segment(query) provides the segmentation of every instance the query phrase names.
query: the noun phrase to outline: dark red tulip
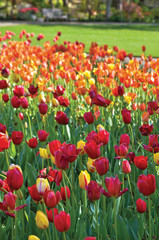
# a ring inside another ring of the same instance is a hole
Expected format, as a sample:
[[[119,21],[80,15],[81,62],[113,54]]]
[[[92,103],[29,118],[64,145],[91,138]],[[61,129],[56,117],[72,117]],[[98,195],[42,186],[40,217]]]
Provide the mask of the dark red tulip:
[[[101,195],[101,186],[99,186],[97,182],[93,181],[89,181],[91,182],[89,184],[85,186],[85,188],[87,192],[88,199],[91,201],[94,201],[99,199]]]
[[[2,98],[4,102],[8,102],[9,100],[9,95],[8,94],[4,94],[3,93]]]
[[[10,73],[9,74],[9,69],[8,68],[4,68],[3,70],[2,68],[1,74],[4,78],[8,78],[8,77]]]
[[[26,97],[22,97],[24,98],[21,98],[21,107],[24,109],[28,108],[28,101]]]
[[[108,172],[109,166],[109,160],[105,157],[100,157],[100,158],[95,160],[95,165],[97,173],[101,176],[106,174]]]
[[[65,88],[61,85],[57,85],[55,93],[58,95],[56,96],[62,96],[64,94],[65,90]]]
[[[141,47],[143,52],[145,52],[146,48],[144,45]]]
[[[149,144],[147,145],[143,145],[144,149],[150,152],[156,153],[159,152],[159,146],[158,139],[158,135],[149,135]]]
[[[111,101],[112,100],[106,99],[102,96],[99,94],[97,94],[92,98],[91,105],[96,104],[94,105],[106,107],[109,106],[109,105]]]
[[[136,167],[142,170],[145,170],[147,168],[148,162],[147,164],[148,157],[146,156],[147,157],[141,156],[136,156],[134,159],[134,163]]]
[[[11,137],[14,144],[17,145],[21,144],[21,143],[23,139],[23,132],[19,131],[14,131],[13,130],[12,135]]]
[[[125,189],[121,191],[121,186],[122,182],[120,182],[119,177],[118,179],[117,174],[115,178],[111,177],[107,177],[105,180],[106,187],[108,192],[106,192],[104,188],[102,188],[102,192],[105,196],[110,197],[119,197],[123,194],[129,190],[126,187]]]
[[[37,190],[36,185],[35,183],[34,185],[33,185],[30,187],[28,187],[28,190],[31,196],[31,197],[33,200],[38,202],[39,201],[43,198],[42,197]]]
[[[61,187],[61,196],[63,201],[65,201],[70,198],[71,192],[70,194],[70,190],[66,185],[65,187]],[[66,197],[66,193],[67,191],[67,195]]]
[[[54,208],[61,200],[61,195],[59,191],[58,190],[55,195],[55,192],[53,190],[49,190],[43,194],[43,198],[46,206],[49,208]]]
[[[8,208],[12,210],[16,209],[15,208],[16,201],[17,197],[18,196],[12,193],[13,192],[8,192],[8,193],[4,195],[3,204],[3,211],[8,211]]]
[[[29,92],[31,95],[35,95],[37,93],[38,89],[38,87],[33,86],[35,85],[30,85],[29,89],[28,87]]]
[[[60,213],[54,216],[54,222],[56,229],[60,232],[64,232],[68,231],[71,225],[71,220],[70,215],[65,212],[66,211],[61,211]]]
[[[136,204],[137,212],[142,213],[144,213],[146,211],[147,207],[146,202],[142,200],[139,198],[136,202]]]
[[[120,146],[116,145],[114,147],[115,152],[120,158],[124,158],[127,154],[128,150],[127,146],[121,145]]]
[[[65,170],[69,168],[69,163],[66,159],[65,155],[59,150],[57,151],[55,151],[55,163],[56,167],[60,169]]]
[[[39,130],[38,133],[38,137],[40,142],[46,141],[46,140],[49,135],[50,134],[45,132],[47,131],[43,130]]]
[[[13,96],[11,99],[11,105],[15,108],[19,108],[21,103],[21,101],[17,96]]]
[[[125,124],[129,124],[131,121],[131,110],[123,109],[121,112],[123,120]]]
[[[18,97],[24,96],[25,91],[23,86],[19,85],[15,86],[15,87],[13,91],[14,95]]]
[[[58,213],[58,209],[56,208],[52,209],[49,209],[51,210],[46,209],[47,215],[49,222],[53,222],[52,223],[54,222],[54,218]]]
[[[57,36],[61,36],[61,32],[59,30],[57,33]]]
[[[21,188],[23,184],[23,175],[20,167],[16,165],[12,164],[12,166],[11,164],[7,173],[7,180],[8,186],[11,188],[9,189],[16,190],[17,190]]]
[[[66,114],[67,113],[61,112],[63,111],[58,111],[55,118],[56,122],[63,125],[67,125],[69,123],[69,119]]]
[[[90,112],[86,112],[84,115],[84,120],[87,122],[85,123],[92,124],[94,121],[94,115],[93,117],[91,110]]]
[[[119,96],[123,96],[124,94],[124,87],[122,86],[118,86],[118,92]]]
[[[100,157],[101,152],[100,154],[100,148],[101,144],[97,145],[97,144],[94,140],[90,140],[92,141],[87,142],[84,147],[84,149],[89,157],[92,159],[96,159],[96,158]]]
[[[5,134],[6,132],[6,125],[4,123],[4,126],[1,122],[0,124],[0,132]]]
[[[142,175],[141,174],[138,178],[137,186],[139,190],[143,195],[148,196],[154,193],[156,189],[156,180],[154,175],[150,174],[146,175],[148,176]]]
[[[39,107],[39,110],[40,114],[45,115],[47,113],[48,109],[48,105],[44,103],[40,103],[38,107]]]
[[[38,144],[37,138],[31,138],[33,139],[29,139],[29,143],[27,140],[26,142],[30,148],[36,148]]]
[[[6,80],[0,80],[0,89],[4,89],[8,88],[8,84]]]
[[[126,155],[125,158],[129,158],[130,165],[131,164],[134,162],[135,154],[134,152],[128,152],[130,153]]]
[[[147,136],[151,133],[153,129],[153,125],[145,124],[143,124],[143,125],[139,127],[139,129],[141,133],[143,136]]]
[[[56,169],[53,170],[51,167],[48,173],[49,177],[48,175],[48,178],[50,182],[54,181],[55,182],[57,186],[59,186],[62,180],[62,171],[59,171]]]
[[[103,134],[100,135],[102,135],[100,140],[99,133],[95,132],[96,131],[92,131],[87,135],[86,139],[89,143],[91,140],[94,140],[98,146],[100,144],[102,140]]]
[[[76,160],[78,156],[81,151],[81,149],[76,149],[76,145],[72,144],[68,144],[64,143],[60,146],[60,149],[59,149],[65,157],[66,160],[71,163]]]
[[[98,135],[100,143],[103,145],[107,145],[109,140],[109,132],[106,131],[106,130],[103,130],[99,131]]]
[[[150,115],[152,115],[154,111],[156,111],[159,107],[158,102],[157,101],[154,101],[146,103],[148,104],[148,108],[147,109]]]
[[[128,174],[131,172],[131,167],[129,161],[125,160],[122,162],[122,167],[123,173]]]

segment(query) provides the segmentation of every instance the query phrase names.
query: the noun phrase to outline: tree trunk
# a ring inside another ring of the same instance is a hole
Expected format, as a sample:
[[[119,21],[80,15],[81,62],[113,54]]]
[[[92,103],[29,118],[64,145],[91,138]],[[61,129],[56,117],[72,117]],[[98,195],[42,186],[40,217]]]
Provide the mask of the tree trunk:
[[[118,10],[122,11],[122,0],[113,0],[112,4],[113,4],[114,7]]]
[[[49,3],[52,9],[53,9],[54,6],[52,0],[49,0]]]
[[[112,0],[107,0],[106,11],[106,19],[108,20],[110,17],[110,13]]]
[[[66,7],[67,5],[67,0],[63,0],[63,7]]]

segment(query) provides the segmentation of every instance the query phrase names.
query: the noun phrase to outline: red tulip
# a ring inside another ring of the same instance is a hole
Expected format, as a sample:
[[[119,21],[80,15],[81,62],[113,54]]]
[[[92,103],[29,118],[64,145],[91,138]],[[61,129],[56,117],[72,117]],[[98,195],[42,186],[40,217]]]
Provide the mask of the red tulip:
[[[64,143],[60,146],[59,151],[61,151],[63,155],[63,156],[67,161],[71,163],[76,160],[78,156],[81,151],[81,149],[76,149],[76,145],[72,144],[68,144]]]
[[[91,110],[90,112],[86,112],[84,115],[84,120],[87,122],[85,123],[92,124],[94,121],[94,115],[93,117]]]
[[[28,108],[28,101],[26,97],[22,97],[24,98],[21,98],[21,107],[24,109]]]
[[[63,125],[67,125],[69,123],[69,119],[66,114],[67,113],[61,112],[63,111],[58,111],[56,115],[55,119],[57,122],[58,123]]]
[[[62,180],[62,171],[59,171],[56,169],[53,170],[51,167],[48,173],[49,177],[48,175],[48,178],[50,182],[54,181],[55,182],[57,186],[59,186]]]
[[[69,168],[69,162],[68,162],[63,154],[60,150],[56,151],[55,152],[55,163],[56,167],[60,169],[65,170]]]
[[[28,87],[29,92],[31,95],[35,95],[37,93],[38,89],[38,87],[33,86],[35,85],[30,85],[29,89]]]
[[[106,99],[102,96],[100,94],[96,94],[92,99],[91,105],[96,104],[94,105],[106,107],[109,106],[109,105],[111,101],[112,100]]]
[[[22,119],[23,121],[24,117],[23,113],[19,113],[19,117],[21,121]]]
[[[4,89],[8,88],[8,84],[6,80],[0,80],[0,89]]]
[[[36,138],[31,138],[33,139],[29,139],[29,143],[27,140],[26,142],[30,148],[36,148],[38,144],[38,142]]]
[[[30,194],[32,199],[35,201],[39,201],[43,198],[42,197],[37,190],[36,185],[35,183],[34,185],[33,185],[30,187],[28,187],[28,190]]]
[[[142,213],[144,213],[145,212],[147,207],[146,202],[142,200],[139,198],[136,202],[136,204],[137,212]]]
[[[49,208],[54,208],[61,200],[61,195],[59,191],[56,192],[56,195],[53,190],[49,190],[43,194],[43,198],[46,206]]]
[[[90,181],[88,185],[85,186],[85,188],[87,192],[88,199],[91,201],[94,201],[99,199],[101,195],[101,186],[99,186],[97,182],[93,181]]]
[[[148,157],[146,156],[147,157],[141,156],[136,156],[134,159],[134,163],[136,167],[142,170],[145,170],[147,167],[147,163]]]
[[[70,193],[71,195],[70,190],[66,185],[65,187],[61,187],[61,196],[63,201],[65,201],[70,198]],[[67,195],[66,197],[66,193],[67,191]]]
[[[46,140],[49,135],[50,134],[45,132],[47,131],[43,130],[39,130],[38,133],[38,137],[40,142],[46,141]]]
[[[154,101],[146,103],[148,104],[148,108],[147,109],[150,115],[152,115],[154,111],[155,111],[159,108],[158,103],[157,101]]]
[[[101,152],[100,154],[100,148],[101,144],[97,145],[97,144],[94,140],[90,140],[92,141],[87,142],[84,147],[84,149],[89,157],[92,159],[96,159],[96,158],[100,157]]]
[[[68,107],[70,103],[69,99],[67,98],[62,97],[64,96],[58,96],[57,99],[61,106]]]
[[[105,157],[100,157],[100,158],[95,160],[95,164],[96,170],[100,176],[104,175],[108,172],[109,166],[109,160]]]
[[[19,131],[13,131],[12,134],[12,140],[15,145],[18,145],[22,142],[23,138],[23,132]]]
[[[11,99],[11,105],[15,108],[19,108],[21,103],[21,101],[17,96],[13,96]]]
[[[126,187],[125,189],[121,191],[121,186],[122,182],[120,182],[120,181],[117,176],[117,174],[115,178],[111,177],[107,177],[105,180],[106,187],[108,191],[107,193],[104,188],[102,188],[102,192],[105,196],[110,197],[119,197],[124,194],[124,193],[128,191],[128,190]]]
[[[57,85],[55,93],[58,95],[56,96],[62,96],[64,94],[65,88],[61,85]]]
[[[128,174],[131,172],[131,168],[130,163],[126,160],[125,159],[122,163],[122,167],[123,173]]]
[[[1,132],[0,133],[0,152],[4,150],[9,148],[10,144],[10,140],[8,140],[7,136],[5,136],[7,135]]]
[[[54,216],[54,222],[56,229],[60,232],[64,232],[68,231],[71,225],[71,220],[70,215],[65,212],[66,211],[61,211],[60,213]]]
[[[104,145],[108,144],[109,138],[109,132],[106,131],[106,130],[103,130],[99,131],[98,135],[100,143]]]
[[[49,209],[51,210],[46,209],[47,215],[49,222],[53,222],[52,223],[54,222],[54,218],[58,213],[58,209],[56,208],[52,209]]]
[[[62,145],[60,141],[58,140],[54,140],[51,142],[49,142],[48,146],[49,144],[49,148],[50,152],[54,157],[55,151],[59,150],[60,146]]]
[[[3,93],[2,98],[4,102],[8,102],[9,101],[9,97],[8,94],[4,94]]]
[[[139,190],[143,195],[148,196],[154,193],[156,189],[156,180],[154,175],[150,174],[146,175],[148,176],[142,175],[141,174],[138,178],[137,186]]]
[[[20,167],[16,165],[12,164],[11,164],[7,173],[7,179],[8,187],[9,185],[10,189],[15,190],[17,190],[21,188],[23,184],[23,175]]]
[[[128,147],[130,143],[130,138],[128,134],[122,134],[120,138],[120,140],[119,144],[122,145],[126,146],[128,149]]]
[[[98,135],[100,134],[94,131],[92,131],[87,135],[86,139],[89,143],[91,140],[94,140],[98,146],[100,144],[104,137],[103,135],[105,135],[105,133],[100,135]],[[108,141],[108,135],[107,133],[106,138]],[[101,135],[101,140],[100,138]]]
[[[92,236],[88,237],[85,237],[84,240],[96,240],[96,237],[90,237]]]
[[[115,152],[120,158],[124,158],[127,154],[128,150],[127,146],[122,145],[118,146],[116,145],[114,146]]]
[[[1,74],[4,78],[8,78],[9,74],[9,69],[8,68],[4,68],[3,70],[2,68]]]
[[[129,124],[131,121],[131,110],[123,109],[121,112],[123,120],[125,124]]]
[[[47,113],[48,109],[48,105],[44,103],[40,103],[38,107],[39,107],[39,110],[40,114],[45,115]]]
[[[151,133],[153,129],[153,125],[145,124],[143,124],[143,125],[139,127],[139,129],[141,133],[143,136],[147,136]]]
[[[24,96],[25,91],[23,86],[19,85],[15,86],[15,87],[13,91],[14,95],[18,97]]]
[[[158,135],[149,135],[149,144],[147,145],[143,145],[144,149],[145,149],[150,152],[156,153],[159,152],[159,146],[158,139]]]
[[[124,94],[124,87],[122,86],[118,86],[118,92],[119,96],[123,96]]]
[[[0,124],[0,132],[5,134],[6,132],[6,125],[4,123],[4,126],[1,122]]]

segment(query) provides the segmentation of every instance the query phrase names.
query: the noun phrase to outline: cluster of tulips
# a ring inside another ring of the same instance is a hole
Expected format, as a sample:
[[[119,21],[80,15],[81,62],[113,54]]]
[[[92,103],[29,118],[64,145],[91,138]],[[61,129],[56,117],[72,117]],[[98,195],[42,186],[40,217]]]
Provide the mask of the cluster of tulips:
[[[126,239],[130,240],[159,239],[158,227],[159,207],[159,144],[158,140],[159,110],[159,59],[155,60],[150,56],[145,56],[146,47],[142,46],[143,53],[139,62],[131,53],[127,54],[126,51],[115,46],[111,49],[106,45],[100,46],[96,43],[92,43],[88,53],[84,53],[85,45],[77,41],[73,43],[66,41],[62,44],[58,44],[62,32],[57,33],[51,44],[48,40],[44,43],[45,37],[42,33],[37,36],[37,46],[32,45],[31,38],[36,37],[34,33],[27,33],[24,29],[19,35],[20,41],[10,41],[15,34],[9,31],[0,38],[0,104],[1,109],[0,122],[0,214],[1,224],[0,231],[4,239],[20,240],[25,239],[33,240],[56,239],[72,240],[76,239],[87,240]],[[39,42],[43,41],[43,47],[39,47]]]

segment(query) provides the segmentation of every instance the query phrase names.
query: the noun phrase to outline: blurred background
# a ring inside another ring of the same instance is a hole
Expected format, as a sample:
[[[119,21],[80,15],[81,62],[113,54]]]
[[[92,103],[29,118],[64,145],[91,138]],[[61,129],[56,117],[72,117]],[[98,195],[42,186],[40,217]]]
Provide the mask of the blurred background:
[[[25,1],[17,0],[0,0],[0,21],[13,20],[19,20],[44,21],[77,21],[114,22],[128,22],[159,23],[159,0],[29,0]]]

